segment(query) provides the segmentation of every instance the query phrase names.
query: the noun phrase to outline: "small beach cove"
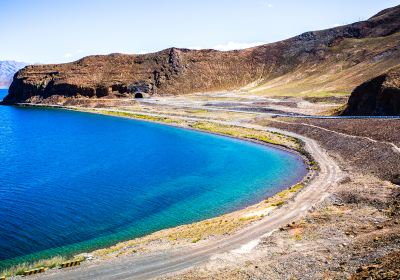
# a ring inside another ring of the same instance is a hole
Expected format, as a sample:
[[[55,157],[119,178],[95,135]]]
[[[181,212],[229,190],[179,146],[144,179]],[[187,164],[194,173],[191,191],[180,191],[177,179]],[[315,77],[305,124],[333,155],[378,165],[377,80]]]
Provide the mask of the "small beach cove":
[[[27,209],[12,208],[11,214],[7,218],[17,215],[17,211],[31,210],[24,234],[31,234],[29,239],[40,248],[41,240],[35,240],[35,236],[42,236],[39,230],[47,229],[46,235],[51,242],[46,249],[18,256],[13,261],[35,259],[62,254],[72,254],[97,249],[163,229],[207,219],[237,210],[260,201],[298,182],[307,172],[302,159],[297,155],[278,149],[224,137],[151,123],[61,110],[7,107],[1,106],[14,117],[23,118],[22,114],[27,114],[27,118],[46,125],[46,130],[57,134],[44,137],[37,131],[31,139],[29,149],[18,149],[25,157],[37,154],[54,157],[49,159],[39,159],[41,164],[28,163],[34,172],[14,170],[16,178],[26,178],[29,174],[32,182],[40,182],[36,188],[26,183],[21,184],[17,201],[26,205]],[[22,133],[32,127],[33,123],[26,121],[25,126],[11,128],[14,135],[24,135],[26,144],[28,137]],[[59,234],[62,241],[69,237],[69,244],[61,244],[54,232],[59,227],[64,229]],[[84,141],[78,137],[89,129],[92,138]],[[60,215],[43,225],[43,219],[55,212]],[[147,154],[141,157],[138,151],[154,152],[153,146],[159,146],[156,155]],[[58,170],[57,182],[51,181],[50,170]],[[165,140],[154,134],[153,130],[159,130],[164,136],[174,138]],[[73,158],[77,149],[87,156],[82,159]],[[46,143],[51,152],[37,150],[43,148],[38,143]],[[166,176],[158,181],[154,177],[155,171]],[[134,132],[129,133],[129,127],[140,127],[140,133]],[[60,137],[60,133],[65,133],[65,129],[70,129],[70,137]],[[54,151],[64,151],[62,159],[54,156]],[[58,204],[51,205],[51,199],[45,199],[50,194]],[[60,173],[68,172],[72,177],[61,178]],[[47,208],[41,211],[35,210],[35,204]],[[83,225],[91,224],[89,235]],[[174,167],[172,174],[166,175],[170,166]],[[8,171],[6,179],[10,180],[12,172]],[[75,139],[80,139],[79,145],[73,145]],[[135,173],[141,178],[128,178]],[[147,171],[151,179],[144,180]],[[123,146],[119,151],[113,144]],[[89,159],[96,163],[94,167],[90,165]],[[22,159],[13,160],[20,165]],[[78,232],[67,233],[72,228]],[[140,209],[146,209],[145,214],[141,213]],[[10,258],[5,257],[3,263],[7,262]],[[43,194],[43,186],[48,193]],[[139,197],[143,201],[137,205]],[[76,238],[83,235],[82,241]],[[160,154],[164,159],[158,161]],[[72,164],[78,162],[78,168]],[[74,190],[74,184],[80,187]],[[68,195],[74,199],[68,201]],[[13,139],[14,148],[17,140]],[[143,189],[151,192],[142,193]],[[61,162],[69,158],[69,162]],[[105,145],[97,144],[104,141]]]

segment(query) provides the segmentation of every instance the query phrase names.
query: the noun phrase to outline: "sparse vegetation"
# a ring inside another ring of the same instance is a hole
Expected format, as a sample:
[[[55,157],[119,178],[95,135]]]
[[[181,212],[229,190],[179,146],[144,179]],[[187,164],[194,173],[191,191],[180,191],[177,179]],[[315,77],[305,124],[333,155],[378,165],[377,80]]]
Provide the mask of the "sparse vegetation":
[[[290,188],[289,189],[290,192],[295,193],[293,192],[298,192],[300,190],[304,188],[304,184],[300,183],[299,183],[295,185]]]
[[[255,140],[271,144],[285,146],[296,150],[300,150],[300,145],[298,141],[291,137],[281,134],[274,132],[269,132],[235,126],[231,126],[219,124],[208,122],[197,122],[190,125],[190,127],[201,130],[208,131],[214,133],[222,134],[231,136],[236,137],[248,139]]]
[[[293,193],[295,193],[299,191],[303,188],[304,188],[304,184],[300,183],[297,184],[293,186],[288,189],[284,190],[280,192],[275,196],[277,196],[282,199],[284,199],[286,198]],[[276,206],[280,206],[278,205],[273,205]]]
[[[123,243],[119,243],[115,245],[107,248],[100,249],[96,251],[96,255],[106,255],[114,253],[120,251],[125,246],[127,246],[128,245]]]
[[[282,199],[281,201],[278,201],[271,204],[271,206],[276,207],[278,207],[284,204],[285,203]]]
[[[347,107],[349,105],[345,104],[341,104],[343,105],[339,105],[335,108],[322,112],[321,115],[334,116],[340,115]]]
[[[109,107],[102,114],[173,124],[188,125],[195,129],[283,146],[296,150],[308,158],[309,172],[306,182],[321,168],[303,148],[299,140],[277,133],[213,123],[218,120],[252,123],[267,120],[262,124],[303,135],[318,142],[331,158],[330,168],[336,160],[348,180],[336,181],[342,174],[324,167],[320,175],[330,173],[320,181],[327,188],[310,189],[311,196],[304,192],[309,207],[303,209],[300,223],[297,216],[278,231],[262,237],[251,253],[240,257],[235,254],[229,259],[226,253],[221,267],[221,258],[210,259],[208,264],[184,271],[184,275],[162,276],[185,279],[247,279],[252,278],[321,279],[396,279],[400,276],[399,217],[399,141],[400,122],[385,120],[367,120],[289,119],[275,115],[269,119],[266,114],[253,114],[226,112],[179,107],[179,103],[163,107],[161,101],[153,106],[137,104],[123,108],[114,101],[86,97],[87,104],[80,105],[89,109],[95,102],[101,102],[98,108]],[[81,102],[75,93],[84,87],[91,93],[104,88],[98,86],[100,80],[109,87],[146,79],[152,85],[157,99],[164,94],[176,95],[198,92],[195,101],[213,101],[207,97],[201,97],[200,92],[228,91],[220,97],[214,97],[218,102],[207,102],[204,107],[219,103],[221,108],[237,108],[265,112],[288,112],[296,114],[313,114],[336,115],[348,106],[341,103],[357,85],[399,64],[399,6],[382,12],[362,22],[333,29],[307,33],[281,42],[251,49],[228,52],[172,49],[157,53],[135,56],[118,54],[88,57],[76,62],[59,65],[39,65],[25,68],[15,76],[14,97],[9,100],[10,104],[19,101],[51,103],[56,101]],[[285,204],[304,188],[304,183],[299,183],[257,204],[244,209],[215,218],[161,231],[94,252],[98,256],[112,257],[152,249],[158,245],[168,249],[181,242],[184,246],[218,236],[232,233],[264,217],[267,222],[270,211]],[[21,274],[26,270],[38,267],[56,267],[67,259],[56,257],[51,259],[18,265],[2,272],[8,276]],[[53,84],[66,86],[65,96],[46,98]],[[262,99],[269,96],[279,97],[280,101],[273,105]],[[196,117],[197,122],[181,121],[179,117]],[[243,92],[231,98],[231,91],[240,88]],[[316,203],[312,198],[318,198],[319,191],[323,199]],[[114,99],[115,90],[106,94]],[[367,95],[362,88],[362,100]],[[111,110],[113,106],[124,111]],[[26,101],[25,96],[35,97]],[[252,100],[251,95],[260,95]],[[236,101],[246,100],[242,104]]]
[[[195,238],[190,242],[195,243],[196,243],[202,239],[198,237],[196,238]]]
[[[59,266],[64,262],[71,260],[67,258],[62,256],[55,256],[55,257],[48,259],[39,260],[35,262],[31,263],[26,262],[7,268],[0,272],[0,276],[2,275],[8,277],[19,275],[23,275],[25,271],[33,269],[42,267],[50,269],[54,268]],[[79,256],[76,257],[72,259],[74,260],[78,260],[83,261],[84,259],[83,257]]]
[[[309,163],[310,167],[314,170],[319,170],[319,168],[318,163],[313,160],[309,161]]]
[[[296,241],[301,241],[302,240],[302,236],[299,234],[295,234],[294,237]]]
[[[146,236],[129,241],[119,243],[111,247],[97,250],[92,253],[97,257],[106,257],[126,255],[149,250],[152,244],[167,244],[174,245],[182,243],[195,243],[213,236],[218,236],[230,234],[243,227],[268,215],[268,211],[283,205],[287,199],[291,198],[295,193],[305,186],[302,184],[298,184],[288,189],[284,190],[272,197],[266,200],[267,205],[261,203],[254,209],[242,212],[229,214],[203,221],[170,229],[163,230]],[[161,122],[171,124],[187,125],[195,129],[241,138],[254,140],[277,145],[283,146],[301,151],[302,142],[297,139],[278,133],[259,130],[230,125],[225,125],[206,121],[188,122],[173,116],[170,117],[158,116],[146,113],[134,112],[103,109],[96,111],[88,108],[86,109],[77,109],[83,111],[87,110],[91,112],[121,117],[139,119],[150,121]],[[194,110],[189,113],[195,113],[204,114],[207,110]],[[53,266],[45,266],[48,267],[56,267],[58,263]]]
[[[117,256],[124,254],[126,255],[142,251],[154,242],[158,243],[163,240],[172,244],[176,244],[183,241],[184,242],[197,243],[198,241],[206,239],[212,236],[217,236],[230,234],[243,227],[266,216],[262,211],[270,207],[275,208],[283,205],[287,199],[291,198],[297,192],[301,190],[304,186],[301,182],[288,189],[282,191],[258,204],[253,210],[245,209],[238,213],[233,212],[222,216],[198,222],[192,224],[179,226],[171,229],[162,230],[146,236],[129,241],[119,243],[109,248],[96,250],[93,254],[99,257],[113,254]],[[261,214],[256,213],[261,210]],[[266,208],[265,203],[268,204]]]
[[[169,118],[163,117],[154,116],[143,114],[139,114],[135,113],[118,111],[108,110],[101,111],[101,112],[108,115],[124,117],[128,118],[141,119],[151,121],[169,123],[175,123],[179,122],[177,120],[173,120]]]

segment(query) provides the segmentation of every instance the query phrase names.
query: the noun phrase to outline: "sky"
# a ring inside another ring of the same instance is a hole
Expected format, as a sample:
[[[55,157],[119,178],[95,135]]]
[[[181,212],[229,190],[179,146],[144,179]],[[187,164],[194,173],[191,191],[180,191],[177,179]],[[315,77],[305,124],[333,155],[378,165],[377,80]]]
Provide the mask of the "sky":
[[[278,41],[309,31],[323,29],[367,19],[383,9],[400,4],[400,0],[333,0],[329,1],[315,0],[145,0],[0,0],[0,60],[13,60],[31,63],[62,63],[76,60],[87,55],[117,53],[137,54],[157,51],[171,47],[194,48],[211,48],[223,50],[242,48]]]

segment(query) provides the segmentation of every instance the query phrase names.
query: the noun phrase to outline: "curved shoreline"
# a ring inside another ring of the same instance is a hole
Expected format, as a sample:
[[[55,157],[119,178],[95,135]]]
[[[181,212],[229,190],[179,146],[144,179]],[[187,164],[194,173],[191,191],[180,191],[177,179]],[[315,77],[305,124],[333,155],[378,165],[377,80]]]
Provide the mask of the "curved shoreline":
[[[118,113],[118,112],[135,114],[136,112],[132,112],[121,110],[113,109],[90,108],[71,106],[54,105],[42,104],[30,104],[22,103],[14,105],[14,107],[19,107],[23,108],[25,107],[40,108],[55,109],[72,111],[76,112],[85,113],[95,114],[113,117],[118,118],[130,119],[141,122],[153,123],[168,126],[174,127],[182,129],[191,130],[230,138],[258,144],[284,150],[297,155],[302,156],[298,151],[289,148],[283,145],[278,144],[274,144],[253,139],[238,137],[229,135],[205,130],[197,129],[192,127],[179,125],[180,124],[138,118],[113,114],[109,114],[106,112],[113,112]],[[218,123],[218,121],[207,119],[199,119],[199,121]],[[189,119],[188,117],[170,116],[171,118],[184,119]],[[148,113],[142,113],[144,115],[155,116],[158,114]]]
[[[296,156],[300,159],[308,171],[303,177],[299,178],[296,183],[290,186],[286,187],[279,188],[279,190],[270,196],[261,198],[258,202],[247,205],[233,211],[214,217],[208,219],[212,219],[217,217],[221,217],[231,213],[239,211],[258,204],[266,199],[274,196],[285,190],[289,189],[295,185],[304,183],[305,185],[316,176],[318,175],[318,170],[312,169],[310,162],[313,160],[305,154],[300,151],[293,149],[281,144],[274,144],[255,139],[241,137],[200,129],[188,126],[178,125],[179,124],[168,123],[157,121],[146,120],[130,117],[126,117],[114,115],[106,114],[102,113],[101,109],[89,110],[76,110],[76,108],[70,108],[67,107],[63,108],[57,108],[59,109],[63,109],[75,111],[85,113],[89,113],[96,114],[113,117],[129,119],[141,122],[152,123],[173,127],[186,130],[204,133],[229,138],[235,140],[251,143],[270,148],[277,149]],[[207,122],[213,123],[213,121],[208,120]],[[185,224],[181,226],[190,225],[191,224]],[[305,145],[302,142],[301,146]]]
[[[58,279],[73,279],[77,277],[81,279],[94,279],[106,277],[108,279],[130,279],[133,277],[136,279],[145,279],[159,276],[174,272],[191,267],[194,265],[206,262],[211,256],[243,246],[252,241],[257,240],[266,234],[269,234],[281,226],[304,215],[317,203],[323,200],[329,194],[329,188],[340,180],[341,176],[341,171],[337,165],[316,142],[315,140],[293,133],[276,129],[268,129],[297,138],[303,141],[306,149],[319,164],[320,169],[319,176],[314,177],[310,183],[305,188],[289,201],[264,218],[249,225],[226,237],[219,239],[184,247],[186,250],[170,248],[169,250],[136,256],[136,255],[118,258],[107,261],[105,260],[94,263],[89,266],[83,266],[71,271],[50,272],[44,275],[44,279],[51,279],[52,276],[56,275]],[[260,129],[268,130],[263,127],[257,127]],[[248,125],[255,128],[256,126]]]
[[[191,127],[184,126],[177,124],[146,120],[140,119],[136,119],[136,120],[140,121],[157,123],[162,125],[166,125],[176,127],[182,129],[187,129],[197,131],[204,133],[212,134],[235,139],[242,141],[250,142],[269,147],[282,150],[300,157],[305,165],[309,165],[310,159],[303,154],[298,151],[289,148],[282,145],[278,145],[265,142],[253,139],[251,139],[218,133],[205,130],[198,129]],[[73,108],[69,107],[51,106],[43,106],[29,105],[35,107],[46,107],[64,109],[82,112],[87,113],[94,113],[98,114],[109,115],[101,112],[103,110],[94,109],[96,110],[88,110],[85,108]],[[233,211],[216,217],[204,220],[205,221],[224,217],[231,214],[234,214],[255,206],[259,203],[244,206],[239,209]],[[315,173],[311,169],[298,183],[307,183],[315,177]],[[244,228],[240,227],[231,234],[234,235],[239,231],[240,231]],[[288,189],[285,187],[277,193],[268,197],[273,197],[283,190]],[[196,223],[182,225],[176,227],[186,227]],[[143,237],[134,238],[134,240],[146,237],[152,235],[154,232]],[[165,229],[155,232],[155,233],[159,232],[168,230],[170,229]],[[118,242],[117,245],[123,243],[128,241]],[[99,249],[92,252],[92,253],[97,251],[103,249]],[[125,118],[135,119],[135,118],[129,117]],[[209,122],[213,122],[214,121],[206,120]],[[292,200],[295,198],[291,197],[290,199]],[[114,116],[117,117],[123,117],[121,116]],[[254,223],[253,222],[249,224],[251,225]],[[248,227],[249,225],[244,225]],[[312,174],[312,176],[309,175]]]
[[[111,111],[117,113],[126,111],[110,109],[88,108],[83,108],[72,106],[51,105],[31,104],[18,104],[17,107],[34,107],[65,110],[83,113],[97,114],[100,115],[118,118],[128,119],[140,122],[151,123],[192,131],[204,133],[228,138],[251,143],[283,151],[296,156],[300,158],[308,170],[309,171],[292,186],[301,183],[307,183],[318,175],[317,169],[311,169],[311,163],[314,159],[308,155],[310,154],[303,151],[299,150],[277,143],[275,144],[259,140],[242,137],[196,128],[189,126],[180,125],[176,123],[173,123],[158,121],[136,118],[132,116],[124,116],[107,113]],[[241,127],[240,125],[231,123],[231,124],[213,120],[203,120],[199,119],[198,121],[201,121],[219,124],[229,125]],[[283,131],[279,131],[276,129],[272,128],[264,131],[269,132],[276,132],[288,136],[287,132]],[[255,204],[260,202],[245,206],[233,211],[233,212],[241,210]],[[195,119],[193,118],[172,116],[173,118],[184,119]],[[272,195],[271,197],[288,188],[289,187],[284,187],[278,192]],[[146,113],[142,115],[156,116],[154,114],[150,113]],[[303,148],[304,144],[302,141],[299,148]],[[302,140],[294,136],[290,136],[298,140]],[[304,182],[307,177],[309,177],[306,182]],[[269,198],[266,197],[259,201]],[[227,213],[219,216],[221,216],[228,214]]]

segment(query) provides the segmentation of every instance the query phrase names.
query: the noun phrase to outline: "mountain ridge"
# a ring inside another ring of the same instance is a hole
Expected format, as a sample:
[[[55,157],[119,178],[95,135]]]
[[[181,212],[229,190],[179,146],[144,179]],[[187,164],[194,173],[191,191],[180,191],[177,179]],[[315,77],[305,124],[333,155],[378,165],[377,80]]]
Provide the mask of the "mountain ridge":
[[[27,65],[27,63],[14,61],[10,60],[3,60],[5,61],[0,61],[0,88],[7,88],[11,85],[13,78],[14,74],[19,70]]]
[[[198,50],[171,48],[154,53],[140,55],[118,54],[88,56],[71,63],[61,64],[27,66],[16,74],[10,89],[10,94],[5,98],[4,103],[11,104],[22,102],[57,102],[66,98],[87,97],[93,98],[127,96],[131,96],[133,89],[151,95],[176,95],[188,93],[212,91],[239,90],[251,84],[253,86],[248,91],[252,93],[277,95],[288,94],[304,94],[321,91],[334,92],[349,92],[357,85],[400,64],[400,5],[382,11],[365,21],[323,30],[306,32],[297,36],[281,41],[241,50],[219,51],[210,49]]]

